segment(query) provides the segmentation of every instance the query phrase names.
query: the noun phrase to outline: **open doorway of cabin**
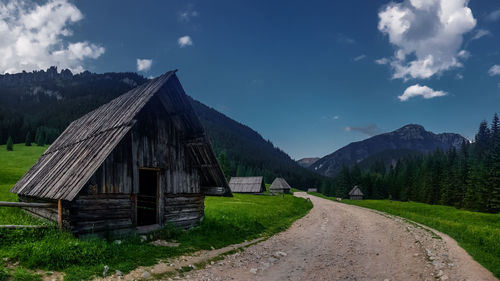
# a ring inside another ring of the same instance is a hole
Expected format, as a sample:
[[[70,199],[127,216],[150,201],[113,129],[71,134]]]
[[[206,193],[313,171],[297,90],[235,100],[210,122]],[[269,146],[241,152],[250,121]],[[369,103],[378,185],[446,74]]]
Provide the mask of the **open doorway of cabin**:
[[[158,186],[158,171],[153,169],[139,169],[139,192],[137,195],[137,226],[141,226],[152,225],[157,224]]]

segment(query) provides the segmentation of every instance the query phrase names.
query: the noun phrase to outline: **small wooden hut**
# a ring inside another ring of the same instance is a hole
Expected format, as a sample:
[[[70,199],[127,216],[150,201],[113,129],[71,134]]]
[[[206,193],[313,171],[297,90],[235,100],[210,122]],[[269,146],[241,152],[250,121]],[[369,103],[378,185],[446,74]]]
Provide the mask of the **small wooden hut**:
[[[353,188],[348,194],[351,200],[362,200],[364,195],[358,186],[354,186]]]
[[[232,177],[229,182],[229,186],[232,192],[235,193],[262,193],[266,191],[262,175],[257,177]]]
[[[289,184],[282,178],[276,178],[273,182],[269,188],[269,191],[272,193],[290,193],[291,188]]]
[[[182,227],[194,226],[204,218],[204,195],[218,195],[231,196],[231,192],[202,127],[190,104],[174,71],[171,71],[122,95],[73,122],[45,152],[38,161],[16,184],[10,191],[19,195],[19,200],[23,202],[49,202],[58,203],[58,208],[48,209],[26,209],[34,214],[47,219],[56,221],[77,235],[107,231],[118,232],[127,232],[138,228],[155,229],[170,222]]]
[[[311,192],[316,192],[317,193],[318,192],[317,188],[308,188],[308,190],[306,191]]]

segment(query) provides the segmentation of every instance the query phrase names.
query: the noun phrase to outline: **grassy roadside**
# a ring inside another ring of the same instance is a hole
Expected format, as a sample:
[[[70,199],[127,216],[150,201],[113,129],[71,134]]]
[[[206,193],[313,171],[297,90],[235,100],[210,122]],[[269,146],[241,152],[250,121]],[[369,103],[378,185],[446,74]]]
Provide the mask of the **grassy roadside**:
[[[447,206],[434,205],[412,202],[402,202],[383,200],[344,200],[340,201],[344,203],[373,209],[408,219],[433,228],[448,235],[457,241],[459,245],[467,251],[473,258],[490,271],[498,278],[500,278],[500,214],[491,214],[462,210]],[[335,198],[325,196],[318,193],[310,193],[313,195],[331,200],[335,200]]]
[[[102,239],[77,239],[67,232],[60,232],[53,228],[32,230],[0,230],[0,281],[7,280],[8,276],[14,280],[40,280],[39,276],[28,270],[41,269],[47,271],[63,271],[66,275],[64,280],[86,280],[103,273],[104,265],[108,266],[110,275],[116,270],[126,273],[140,266],[152,265],[163,259],[181,255],[204,249],[219,248],[259,237],[266,237],[286,229],[297,219],[303,216],[312,208],[312,204],[301,198],[296,198],[290,195],[282,196],[259,196],[235,194],[234,198],[207,197],[205,201],[205,218],[199,227],[186,231],[169,227],[149,235],[148,240],[164,239],[178,241],[181,245],[176,248],[154,246],[136,236],[120,238],[121,244],[114,243],[116,238]],[[12,151],[6,151],[5,146],[0,146],[0,201],[14,201],[17,197],[8,192],[11,187],[31,166],[47,147],[26,147],[18,143]],[[37,224],[44,223],[25,214],[16,208],[0,208],[0,224]],[[2,258],[8,258],[7,263]]]

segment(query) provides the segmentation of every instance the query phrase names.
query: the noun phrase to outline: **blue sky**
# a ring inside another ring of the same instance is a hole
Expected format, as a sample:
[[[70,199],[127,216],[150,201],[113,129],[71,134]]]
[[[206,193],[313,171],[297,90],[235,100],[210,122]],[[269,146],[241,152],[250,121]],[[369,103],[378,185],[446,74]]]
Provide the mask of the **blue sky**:
[[[326,155],[351,142],[361,140],[374,134],[390,131],[410,123],[417,123],[434,132],[456,132],[472,139],[482,118],[490,120],[494,112],[500,112],[500,3],[496,0],[476,0],[336,1],[79,1],[56,0],[31,2],[8,1],[0,5],[0,51],[0,73],[45,68],[51,64],[81,72],[84,68],[97,73],[135,71],[147,77],[159,75],[171,69],[179,69],[178,75],[187,93],[202,102],[251,127],[295,158]]]

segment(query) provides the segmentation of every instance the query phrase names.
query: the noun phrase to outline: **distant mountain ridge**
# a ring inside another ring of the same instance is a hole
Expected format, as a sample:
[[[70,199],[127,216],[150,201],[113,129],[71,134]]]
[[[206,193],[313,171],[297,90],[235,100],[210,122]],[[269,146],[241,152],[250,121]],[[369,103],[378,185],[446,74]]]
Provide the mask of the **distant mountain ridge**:
[[[319,157],[311,157],[307,158],[303,158],[296,161],[299,165],[305,168],[309,167],[314,164],[314,163],[320,159]]]
[[[351,166],[357,163],[360,163],[374,155],[386,151],[386,155],[402,155],[411,154],[414,152],[426,153],[437,149],[446,150],[452,147],[459,148],[463,141],[468,142],[468,140],[459,134],[451,133],[446,133],[436,134],[426,130],[423,126],[416,124],[410,124],[391,132],[378,135],[362,141],[354,142],[322,158],[308,168],[322,175],[333,177],[341,170],[342,165]],[[392,150],[398,150],[401,152],[387,152]],[[395,159],[386,157],[386,160]]]

